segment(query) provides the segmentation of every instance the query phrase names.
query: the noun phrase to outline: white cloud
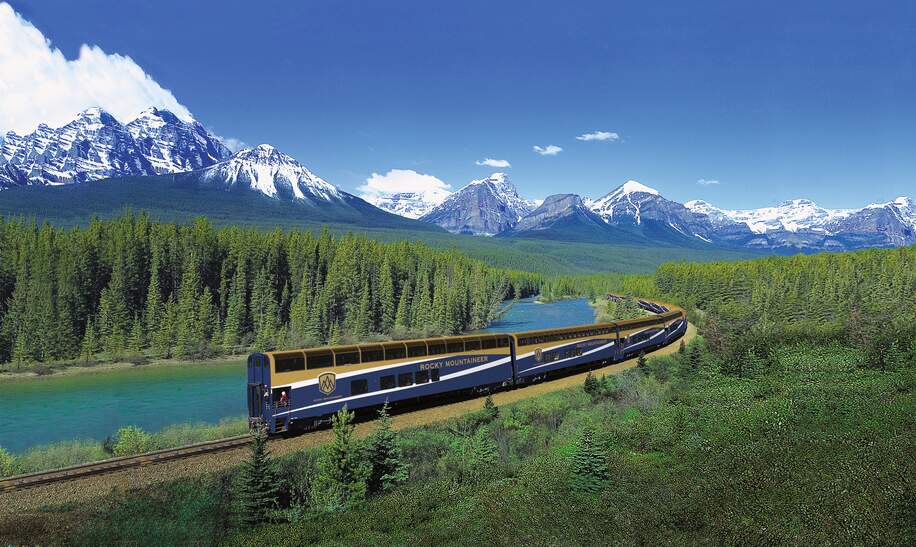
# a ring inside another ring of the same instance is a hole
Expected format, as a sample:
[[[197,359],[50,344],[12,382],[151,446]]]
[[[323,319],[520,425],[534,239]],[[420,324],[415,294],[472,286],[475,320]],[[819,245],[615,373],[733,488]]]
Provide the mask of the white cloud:
[[[372,199],[397,193],[406,192],[420,193],[432,199],[445,198],[450,192],[451,186],[434,176],[420,173],[409,169],[391,169],[386,174],[372,173],[370,177],[366,179],[366,183],[358,188],[363,199]]]
[[[577,136],[576,139],[582,141],[616,141],[620,139],[619,134],[615,132],[599,131],[594,131],[596,132],[587,133]]]
[[[486,158],[483,160],[478,160],[474,163],[479,166],[486,166],[498,168],[508,168],[512,166],[508,160]]]
[[[537,145],[533,146],[533,150],[537,153],[543,156],[546,155],[552,156],[556,155],[563,150],[561,147],[552,144],[544,147]]]
[[[720,181],[719,180],[711,179],[700,179],[696,181],[698,185],[708,186],[711,185],[719,185]]]
[[[246,148],[250,148],[250,145],[243,141],[232,137],[220,137],[220,139],[223,143],[230,151],[234,153]]]
[[[109,112],[122,122],[132,121],[141,111],[151,106],[168,109],[182,119],[189,120],[192,114],[181,105],[170,91],[162,87],[129,57],[116,54],[106,54],[100,47],[83,44],[76,60],[68,60],[59,49],[51,47],[51,43],[37,28],[17,14],[7,2],[0,4],[0,131],[32,132],[40,123],[59,126],[71,121],[78,113],[88,108],[98,106]]]

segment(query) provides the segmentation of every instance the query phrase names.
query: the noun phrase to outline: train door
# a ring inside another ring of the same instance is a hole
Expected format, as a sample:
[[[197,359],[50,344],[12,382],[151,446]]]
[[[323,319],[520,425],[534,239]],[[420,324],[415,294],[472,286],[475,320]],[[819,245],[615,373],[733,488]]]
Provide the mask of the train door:
[[[268,362],[265,356],[260,353],[252,353],[248,359],[248,376],[247,395],[249,414],[249,422],[252,426],[255,422],[265,421],[268,417],[265,413],[269,413],[268,406],[270,402],[269,397],[265,397],[264,394],[269,392],[269,377]]]

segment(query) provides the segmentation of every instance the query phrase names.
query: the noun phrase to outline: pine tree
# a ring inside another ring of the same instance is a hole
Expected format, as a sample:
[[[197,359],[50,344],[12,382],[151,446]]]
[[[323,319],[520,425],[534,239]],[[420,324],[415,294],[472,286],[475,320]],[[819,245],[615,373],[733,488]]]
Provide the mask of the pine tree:
[[[91,317],[88,321],[82,341],[81,346],[81,355],[86,363],[93,359],[98,350],[98,341],[94,323]]]
[[[599,387],[599,383],[596,377],[589,371],[584,381],[584,391],[588,394],[594,398],[594,397],[598,395]]]
[[[265,427],[258,427],[252,437],[250,457],[242,466],[238,479],[237,500],[237,516],[239,523],[242,527],[252,527],[268,522],[278,507],[279,489],[278,476],[267,445],[267,433]]]
[[[229,292],[225,324],[223,335],[223,346],[227,351],[231,351],[239,344],[244,331],[247,314],[247,262],[244,256],[240,254],[236,266]]]
[[[702,360],[699,345],[695,344],[691,348],[689,355],[689,360],[690,366],[693,371],[698,371],[701,365]]]
[[[609,473],[605,456],[595,444],[594,439],[594,433],[591,427],[585,427],[575,452],[572,457],[573,468],[575,475],[574,487],[581,491],[594,493],[600,491],[606,486],[609,479]]]
[[[344,406],[332,419],[334,441],[321,452],[317,462],[318,472],[315,485],[315,492],[318,497],[317,504],[329,510],[337,510],[365,498],[370,468],[364,457],[362,448],[354,435],[353,414]]]
[[[389,491],[398,485],[406,482],[409,474],[407,464],[403,460],[403,455],[398,435],[393,430],[387,400],[379,411],[378,426],[369,440],[368,457],[371,469],[367,483],[368,492],[374,494]]]
[[[478,428],[473,434],[465,440],[463,454],[464,463],[467,469],[467,478],[473,481],[481,481],[492,476],[497,472],[499,460],[498,449],[492,438],[489,427],[484,426]]]
[[[394,275],[387,254],[381,266],[379,274],[379,284],[378,297],[380,308],[379,331],[385,333],[389,332],[394,327],[397,311],[397,303],[395,297]]]
[[[143,326],[139,318],[135,317],[131,329],[128,339],[128,349],[137,353],[141,352],[144,346],[143,331]]]
[[[638,355],[637,364],[637,368],[641,371],[645,372],[647,367],[647,360],[644,351],[640,351]]]
[[[483,409],[482,411],[485,423],[489,423],[498,418],[499,416],[499,409],[493,400],[492,396],[488,394],[485,399]]]
[[[104,349],[109,352],[116,352],[126,348],[131,322],[131,313],[128,305],[129,293],[125,278],[125,263],[123,252],[119,252],[113,267],[110,281],[101,294],[98,321],[98,330]]]

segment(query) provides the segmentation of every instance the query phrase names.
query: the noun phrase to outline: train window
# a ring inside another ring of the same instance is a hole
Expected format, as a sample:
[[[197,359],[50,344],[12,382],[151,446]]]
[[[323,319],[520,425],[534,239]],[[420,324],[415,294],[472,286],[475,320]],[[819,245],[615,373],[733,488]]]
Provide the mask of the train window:
[[[404,359],[406,356],[406,351],[404,346],[400,344],[396,345],[386,345],[384,349],[385,351],[385,360],[400,359]]]
[[[428,372],[430,372],[430,377],[431,381],[436,382],[434,381],[439,381],[440,377],[440,371],[437,367],[436,369],[432,369]]]
[[[357,380],[352,380],[350,383],[350,389],[351,395],[357,395],[364,394],[368,392],[368,379],[359,379]]]
[[[415,384],[421,384],[429,382],[429,370],[422,370],[424,371],[419,371],[415,373]]]
[[[407,351],[407,357],[419,357],[427,355],[427,349],[425,343],[416,343],[414,344],[408,344]]]
[[[395,387],[395,379],[394,375],[387,375],[380,378],[380,389],[384,390],[391,389]]]
[[[365,363],[384,360],[384,353],[381,347],[375,347],[368,349],[361,349],[361,362]]]
[[[444,342],[437,342],[433,343],[428,343],[428,355],[437,355],[446,353],[446,346]]]
[[[409,386],[413,384],[413,374],[408,372],[409,373],[403,373],[398,375],[398,386],[401,387]]]
[[[308,369],[324,368],[333,366],[333,354],[330,352],[320,353],[308,354],[307,357],[306,365]]]
[[[497,340],[497,347],[508,347],[509,345],[509,338],[507,337],[499,337]]]
[[[481,349],[491,349],[497,347],[497,339],[493,338],[490,338],[481,340]]]
[[[275,369],[277,373],[296,371],[305,369],[305,360],[303,354],[279,357],[275,357]]]
[[[353,364],[358,364],[360,361],[360,356],[358,351],[347,351],[345,352],[335,353],[336,366],[339,366]]]
[[[481,349],[481,340],[465,340],[465,351],[475,351]]]
[[[464,342],[461,340],[451,340],[447,342],[447,352],[451,353],[464,352]]]

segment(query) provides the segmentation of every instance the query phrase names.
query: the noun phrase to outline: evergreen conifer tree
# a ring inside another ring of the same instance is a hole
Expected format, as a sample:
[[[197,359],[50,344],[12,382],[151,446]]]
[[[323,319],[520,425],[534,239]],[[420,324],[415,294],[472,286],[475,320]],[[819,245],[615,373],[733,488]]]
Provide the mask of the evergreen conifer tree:
[[[252,437],[250,457],[242,466],[238,479],[237,500],[237,517],[240,525],[244,527],[256,526],[269,521],[276,510],[278,505],[279,485],[277,473],[267,445],[267,433],[265,427],[258,427]]]
[[[599,387],[599,382],[595,376],[589,371],[584,381],[584,391],[588,394],[594,398],[594,397],[598,395]]]
[[[691,348],[689,355],[689,361],[691,369],[695,371],[698,371],[701,365],[702,360],[699,345],[695,344]]]
[[[330,510],[337,510],[365,498],[370,468],[364,457],[362,447],[354,435],[353,414],[344,406],[332,419],[334,441],[321,452],[317,463],[318,471],[314,491],[318,497],[316,504]]]
[[[594,432],[591,427],[585,427],[572,459],[575,476],[575,488],[581,491],[594,493],[600,491],[606,486],[609,479],[609,473],[605,456],[596,445],[594,439]]]
[[[368,492],[374,494],[388,491],[407,480],[408,476],[408,466],[403,460],[403,455],[398,435],[392,428],[387,400],[379,411],[378,426],[369,439],[368,458],[371,468],[367,484]]]

